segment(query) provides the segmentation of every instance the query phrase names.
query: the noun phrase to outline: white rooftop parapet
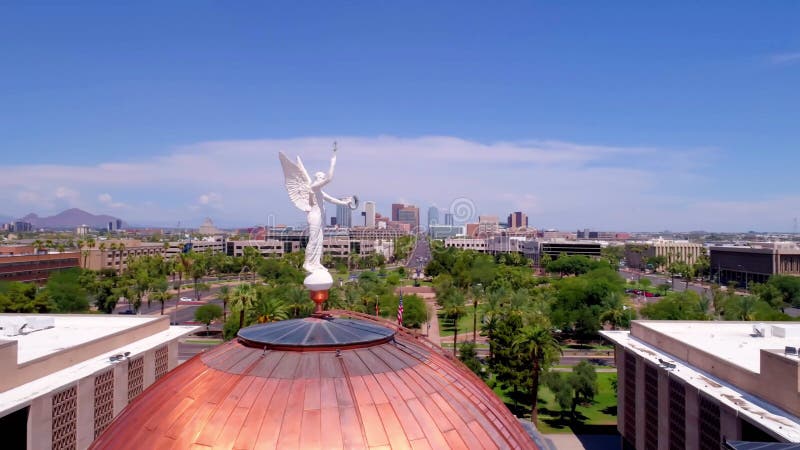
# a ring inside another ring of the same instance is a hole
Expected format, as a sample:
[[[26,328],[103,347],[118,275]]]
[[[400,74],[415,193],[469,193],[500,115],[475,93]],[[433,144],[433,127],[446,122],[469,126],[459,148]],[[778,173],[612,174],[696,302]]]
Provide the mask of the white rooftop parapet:
[[[7,316],[5,317],[0,317],[0,335],[8,337],[26,334],[35,331],[51,328],[55,327],[55,321],[53,317],[21,316]]]
[[[800,338],[800,324],[795,325],[795,324],[783,324],[779,325],[772,325],[772,335],[776,337],[787,338]]]

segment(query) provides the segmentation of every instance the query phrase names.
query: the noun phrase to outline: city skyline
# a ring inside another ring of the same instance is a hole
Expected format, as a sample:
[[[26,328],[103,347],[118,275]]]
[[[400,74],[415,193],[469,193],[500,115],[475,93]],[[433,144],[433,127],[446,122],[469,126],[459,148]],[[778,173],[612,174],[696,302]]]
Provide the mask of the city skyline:
[[[510,211],[524,211],[534,226],[559,229],[791,231],[800,206],[800,191],[794,188],[798,133],[792,117],[799,117],[800,42],[794,32],[795,2],[765,5],[628,6],[611,9],[596,4],[578,8],[522,3],[510,5],[450,4],[272,6],[232,7],[163,5],[156,15],[145,6],[103,5],[81,9],[63,5],[13,5],[0,17],[0,48],[11,62],[0,76],[0,146],[5,151],[0,167],[0,215],[51,214],[70,207],[118,216],[133,224],[197,223],[209,215],[222,226],[303,220],[286,206],[285,195],[278,188],[277,151],[301,154],[311,170],[319,170],[335,139],[340,143],[340,159],[348,161],[331,186],[333,195],[357,194],[385,206],[397,202],[445,208],[458,199],[469,199],[478,214],[505,216]]]

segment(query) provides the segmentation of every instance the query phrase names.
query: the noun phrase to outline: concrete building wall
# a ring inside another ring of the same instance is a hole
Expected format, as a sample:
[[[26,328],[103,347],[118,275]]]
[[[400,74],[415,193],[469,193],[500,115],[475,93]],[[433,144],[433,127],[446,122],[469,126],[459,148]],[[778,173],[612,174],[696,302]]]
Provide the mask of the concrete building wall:
[[[157,349],[166,346],[168,350],[167,358],[170,371],[177,366],[178,348],[178,338],[165,342],[158,342],[142,352],[131,354],[128,358],[113,363],[77,380],[68,381],[54,389],[40,394],[13,411],[28,406],[27,449],[32,450],[48,449],[53,448],[53,401],[55,396],[75,386],[77,393],[74,420],[76,449],[86,449],[94,441],[96,424],[95,417],[96,378],[111,370],[113,374],[113,416],[115,417],[129,404],[128,379],[128,361],[140,357],[144,358],[144,376],[142,390],[146,389],[156,381],[156,363],[155,356]],[[74,356],[78,362],[87,356]],[[49,372],[42,375],[48,375],[53,372]],[[128,334],[128,338],[135,339]]]

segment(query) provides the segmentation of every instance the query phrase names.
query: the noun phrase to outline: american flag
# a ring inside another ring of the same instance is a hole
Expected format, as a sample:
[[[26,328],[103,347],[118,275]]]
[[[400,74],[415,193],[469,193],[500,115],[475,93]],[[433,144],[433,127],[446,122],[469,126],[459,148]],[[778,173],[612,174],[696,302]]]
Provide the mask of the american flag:
[[[398,325],[402,326],[403,324],[403,303],[402,292],[400,292],[397,316]]]

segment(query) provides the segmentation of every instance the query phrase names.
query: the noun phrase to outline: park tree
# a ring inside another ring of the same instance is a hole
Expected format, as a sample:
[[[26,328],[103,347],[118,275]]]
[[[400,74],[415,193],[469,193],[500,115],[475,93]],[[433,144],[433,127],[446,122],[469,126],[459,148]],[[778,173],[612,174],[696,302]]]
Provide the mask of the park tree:
[[[88,293],[79,280],[83,269],[75,268],[55,272],[50,275],[44,289],[39,295],[46,295],[49,300],[55,305],[57,311],[65,313],[80,312],[88,311],[89,305]]]
[[[560,352],[560,346],[553,336],[550,330],[537,326],[526,326],[514,339],[512,345],[516,352],[521,355],[527,355],[530,362],[530,396],[532,402],[531,413],[531,422],[536,424],[538,417],[538,395],[541,372],[547,370],[552,363],[557,359]]]
[[[559,273],[562,277],[565,275],[578,275],[586,273],[590,270],[591,265],[591,261],[588,257],[581,255],[569,255],[563,254],[551,262],[547,266],[547,271],[551,273]]]
[[[41,295],[34,284],[18,282],[0,282],[0,312],[11,313],[44,313],[56,311],[57,307],[53,302],[48,295]]]
[[[252,305],[256,298],[256,293],[255,286],[250,284],[241,284],[236,287],[231,295],[231,307],[237,309],[239,313],[238,329],[244,328],[244,323],[245,315]]]
[[[696,292],[692,291],[684,291],[682,292],[671,292],[656,302],[647,304],[640,310],[640,314],[645,318],[653,320],[709,320],[708,312],[703,309],[704,303]]]
[[[575,366],[571,372],[549,372],[543,378],[547,387],[552,391],[563,415],[568,409],[572,419],[575,420],[576,406],[591,403],[594,399],[598,392],[598,384],[596,371],[592,365],[586,361],[582,361]]]
[[[613,267],[619,267],[620,261],[624,258],[625,252],[625,247],[621,245],[609,245],[601,249],[601,257],[608,261]]]
[[[202,323],[206,325],[206,334],[208,335],[210,332],[210,323],[217,319],[222,317],[222,309],[219,305],[210,303],[201,306],[196,309],[194,314],[195,320]]]
[[[418,328],[428,320],[427,308],[423,299],[417,295],[412,294],[410,295],[403,295],[403,326],[410,328]],[[380,297],[380,315],[391,320],[396,318],[399,304],[399,297],[392,294],[387,294]]]
[[[483,369],[483,366],[477,356],[476,349],[476,344],[473,342],[465,341],[460,346],[458,359],[474,373],[482,379],[486,377],[486,373]]]
[[[464,294],[457,290],[451,290],[442,302],[442,311],[446,318],[452,321],[454,331],[453,340],[453,355],[456,356],[457,346],[458,324],[458,320],[466,313],[465,300]]]

